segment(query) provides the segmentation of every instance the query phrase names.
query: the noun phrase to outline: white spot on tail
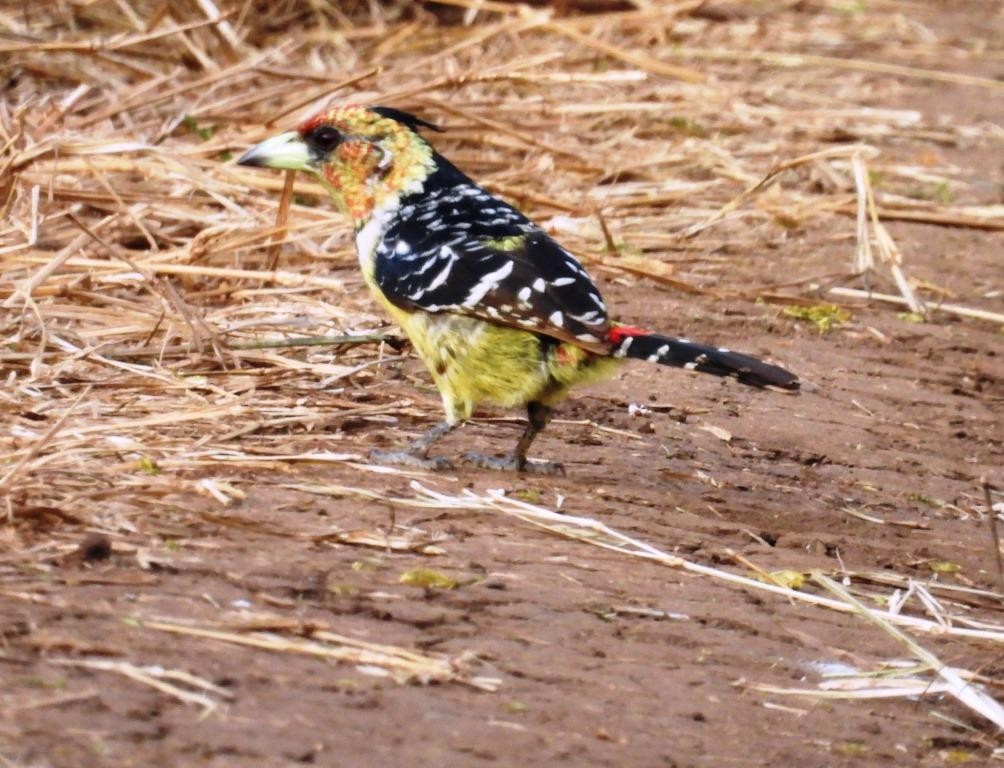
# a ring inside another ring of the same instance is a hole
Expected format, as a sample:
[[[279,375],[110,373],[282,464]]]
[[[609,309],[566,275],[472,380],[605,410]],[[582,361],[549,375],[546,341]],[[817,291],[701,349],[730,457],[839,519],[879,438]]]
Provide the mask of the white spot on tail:
[[[706,354],[702,353],[703,354],[698,355],[694,360],[684,365],[683,367],[688,370],[695,370],[700,366],[708,362],[708,358]]]
[[[618,349],[614,352],[613,356],[621,358],[626,357],[628,349],[633,341],[633,337],[627,336],[622,342]]]

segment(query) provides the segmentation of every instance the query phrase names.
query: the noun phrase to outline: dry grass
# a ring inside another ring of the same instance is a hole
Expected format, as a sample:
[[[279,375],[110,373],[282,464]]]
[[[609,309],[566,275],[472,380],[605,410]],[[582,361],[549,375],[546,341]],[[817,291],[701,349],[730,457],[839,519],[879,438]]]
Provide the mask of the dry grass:
[[[224,14],[209,0],[188,4],[109,1],[84,4],[46,2],[0,12],[0,75],[8,83],[0,111],[0,316],[1,412],[11,426],[0,435],[0,510],[13,530],[53,515],[100,532],[128,531],[150,511],[179,509],[190,494],[205,494],[224,506],[241,495],[233,476],[238,468],[304,461],[345,461],[374,472],[354,454],[319,454],[317,435],[351,419],[390,423],[421,413],[408,403],[361,395],[378,379],[378,367],[399,354],[355,278],[348,226],[326,206],[321,188],[299,181],[287,218],[280,212],[283,178],[233,166],[233,155],[330,101],[393,104],[444,124],[439,148],[491,189],[511,197],[595,268],[644,277],[682,291],[716,292],[692,266],[723,243],[750,250],[786,229],[837,225],[848,238],[835,296],[862,296],[860,279],[918,313],[933,311],[910,281],[910,253],[901,254],[882,222],[891,218],[1004,231],[1001,206],[964,204],[969,183],[959,170],[932,157],[923,168],[887,158],[880,147],[900,138],[945,142],[1003,137],[995,125],[929,125],[917,111],[855,106],[882,89],[876,73],[957,82],[1001,99],[1002,82],[937,70],[933,51],[945,52],[924,28],[890,12],[868,20],[897,51],[931,57],[932,68],[895,67],[841,57],[837,41],[854,32],[856,20],[839,14],[814,16],[810,29],[798,28],[790,15],[713,20],[698,2],[656,3],[632,10],[567,16],[510,4],[454,0],[437,6],[400,4],[372,17],[364,5],[242,2]],[[449,679],[454,673],[445,659],[401,659],[380,648],[402,679]],[[783,94],[742,75],[751,65],[789,69]],[[207,707],[209,700],[130,667],[114,668]],[[254,635],[271,648],[335,656],[330,644],[310,646]],[[24,545],[24,557],[48,557],[68,547],[58,538]],[[762,285],[744,291],[773,301],[782,278],[766,266]],[[945,305],[974,322],[1004,322],[993,310]],[[808,33],[833,55],[794,57]],[[789,285],[780,300],[816,299],[806,281]],[[823,87],[835,67],[856,74],[841,89]],[[919,186],[932,192],[928,199],[896,191]]]
[[[783,57],[800,35],[787,17],[772,17],[756,54],[739,44],[749,23],[716,24],[698,13],[698,1],[571,18],[505,4],[453,2],[462,8],[409,6],[350,21],[331,4],[307,12],[294,3],[221,15],[211,2],[165,13],[157,3],[102,2],[80,6],[49,4],[3,15],[8,93],[0,114],[0,206],[4,214],[0,236],[4,410],[16,416],[14,429],[0,438],[8,516],[36,506],[66,507],[126,487],[108,508],[124,515],[172,496],[173,481],[160,485],[156,465],[181,471],[254,435],[257,451],[298,454],[293,424],[308,431],[332,424],[332,405],[361,418],[388,417],[396,406],[328,401],[324,412],[301,397],[348,382],[365,386],[378,362],[370,348],[275,346],[294,337],[322,337],[375,329],[382,324],[345,276],[353,261],[347,227],[323,202],[322,189],[300,182],[289,222],[275,227],[283,179],[234,167],[231,154],[329,101],[387,102],[438,119],[449,128],[441,147],[491,188],[509,195],[559,233],[585,261],[696,292],[706,290],[674,272],[671,253],[701,252],[748,232],[857,215],[856,253],[848,253],[846,273],[872,274],[871,289],[888,284],[914,312],[926,310],[908,280],[909,258],[900,254],[880,221],[895,216],[987,228],[1004,228],[1001,210],[873,194],[870,174],[956,190],[966,186],[952,167],[911,167],[886,161],[869,143],[933,133],[916,111],[849,107],[849,94],[820,95],[815,87],[833,65],[883,73],[867,61],[821,60],[791,79],[790,91],[775,99],[751,82],[737,82],[740,64],[800,65]],[[932,44],[919,27],[883,30],[900,45],[923,51]],[[944,142],[997,130],[980,125],[937,128]],[[848,19],[817,18],[820,38],[847,33]],[[835,120],[851,145],[818,151],[833,135]],[[968,84],[996,96],[1001,83],[976,79]],[[766,123],[775,142],[752,139]],[[996,313],[976,309],[968,314],[1000,321]]]
[[[377,500],[396,508],[465,511],[507,516],[555,534],[632,558],[645,559],[707,579],[728,583],[755,592],[767,592],[800,603],[859,616],[882,630],[907,648],[915,663],[883,672],[881,677],[862,674],[842,675],[837,683],[825,679],[818,688],[780,689],[741,681],[741,685],[772,694],[788,694],[821,698],[863,699],[881,697],[910,697],[948,693],[998,728],[1004,728],[1004,708],[981,686],[1000,682],[946,664],[907,633],[944,638],[975,640],[995,646],[1004,643],[1004,625],[983,618],[974,619],[970,613],[988,599],[998,605],[1004,596],[990,591],[958,588],[932,581],[923,582],[893,574],[839,573],[847,587],[820,572],[811,573],[811,581],[822,588],[822,594],[812,592],[805,574],[769,574],[743,558],[736,558],[754,572],[752,577],[694,562],[661,549],[592,518],[562,514],[494,490],[482,495],[467,489],[459,496],[441,492],[413,481],[409,484],[415,496],[389,495],[371,488],[324,484],[298,484],[285,487],[315,495]],[[499,681],[460,677],[463,683],[493,690]],[[880,585],[895,587],[891,594],[871,589],[877,578]],[[393,537],[376,535],[372,542],[379,546],[382,537],[390,547]],[[276,638],[267,647],[281,649],[285,641]],[[434,667],[436,660],[423,660],[423,669]],[[316,653],[297,649],[295,642],[286,651]],[[883,606],[871,608],[862,601]],[[388,663],[388,669],[401,671]]]

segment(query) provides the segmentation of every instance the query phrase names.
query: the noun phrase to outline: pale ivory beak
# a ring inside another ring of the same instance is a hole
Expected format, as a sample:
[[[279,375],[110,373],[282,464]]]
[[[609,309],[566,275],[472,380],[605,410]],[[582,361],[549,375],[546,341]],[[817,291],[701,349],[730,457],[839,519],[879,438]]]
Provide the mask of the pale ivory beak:
[[[237,163],[244,166],[265,167],[290,170],[313,170],[313,158],[307,145],[296,131],[289,131],[268,139],[252,147],[240,157]]]

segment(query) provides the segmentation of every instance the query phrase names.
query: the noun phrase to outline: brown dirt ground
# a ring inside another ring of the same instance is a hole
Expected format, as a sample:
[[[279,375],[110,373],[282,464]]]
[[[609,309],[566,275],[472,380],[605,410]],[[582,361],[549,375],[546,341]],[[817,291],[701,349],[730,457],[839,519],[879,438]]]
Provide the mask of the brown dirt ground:
[[[164,562],[144,570],[128,546],[92,563],[69,558],[4,575],[0,600],[0,753],[6,766],[481,765],[741,766],[944,765],[967,755],[982,764],[995,744],[989,727],[948,699],[852,701],[785,698],[743,690],[736,681],[810,687],[819,679],[814,663],[840,661],[866,668],[905,655],[900,646],[860,619],[715,582],[548,534],[499,515],[399,509],[395,522],[441,536],[445,554],[432,557],[336,544],[319,537],[327,530],[380,530],[389,523],[384,504],[319,497],[281,488],[281,483],[310,481],[352,485],[372,481],[337,465],[323,468],[261,470],[260,491],[224,513],[209,499],[185,498],[176,516],[151,521],[131,544],[157,549]],[[980,504],[979,476],[1004,481],[1004,361],[999,327],[940,316],[934,324],[914,325],[886,306],[860,304],[849,324],[824,335],[748,298],[688,297],[599,271],[608,299],[622,318],[773,356],[814,385],[797,397],[753,391],[712,379],[632,364],[610,382],[576,394],[536,446],[538,455],[565,460],[566,478],[515,477],[462,468],[433,479],[441,490],[503,488],[533,493],[543,505],[586,515],[695,561],[738,569],[728,549],[767,569],[886,571],[929,579],[933,561],[957,563],[962,570],[937,578],[992,589],[993,563],[986,530],[971,511]],[[164,634],[123,620],[132,615],[211,622],[244,606],[358,638],[447,654],[477,653],[477,672],[502,679],[500,691],[488,694],[457,684],[406,686],[316,659]],[[960,303],[999,309],[1001,233],[892,222],[889,228],[907,257],[910,274],[956,292]],[[211,716],[119,675],[48,664],[49,656],[109,656],[191,672],[225,687],[234,697]],[[820,275],[848,262],[852,222],[831,221],[762,238],[776,275]],[[439,407],[416,361],[385,367],[379,398],[411,398],[429,419],[408,424],[344,423],[337,451],[388,445],[430,424]],[[904,81],[901,105],[967,120],[1004,121],[1004,105],[974,88]],[[725,248],[713,270],[683,276],[732,294],[764,280],[761,254]],[[984,202],[1002,202],[999,146],[937,146],[936,151],[986,183]],[[950,663],[1000,679],[1004,666],[999,647],[926,637],[922,642]],[[443,443],[446,454],[481,445],[501,452],[521,427],[480,418]],[[448,592],[400,585],[399,574],[418,565],[431,567],[471,582]],[[878,525],[846,514],[848,508],[917,526]],[[721,426],[734,436],[728,444],[700,426]],[[407,493],[407,480],[391,477],[385,491]],[[629,402],[648,404],[652,413],[631,417]],[[605,432],[579,422],[585,419],[629,434]],[[68,542],[86,535],[68,526]],[[666,611],[654,617],[631,609]]]

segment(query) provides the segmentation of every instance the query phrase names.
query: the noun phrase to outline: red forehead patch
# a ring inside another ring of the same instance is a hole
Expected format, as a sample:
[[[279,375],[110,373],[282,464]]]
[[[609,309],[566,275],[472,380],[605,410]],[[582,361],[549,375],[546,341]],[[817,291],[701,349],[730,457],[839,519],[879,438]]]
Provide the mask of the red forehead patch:
[[[312,130],[323,124],[329,124],[341,129],[346,126],[342,125],[347,121],[353,121],[370,114],[368,109],[355,105],[345,105],[326,110],[309,117],[298,126],[297,131],[303,137]]]

